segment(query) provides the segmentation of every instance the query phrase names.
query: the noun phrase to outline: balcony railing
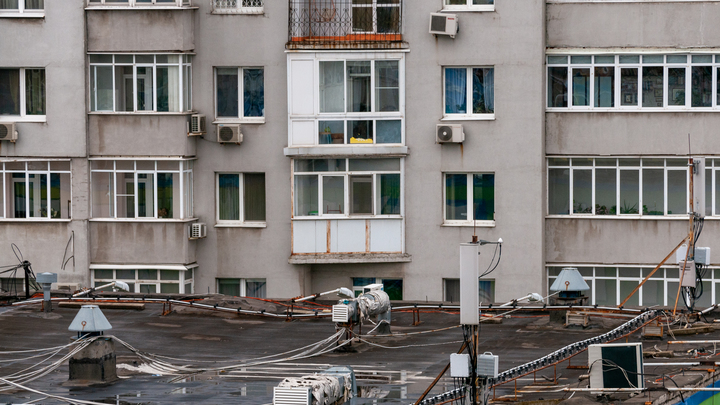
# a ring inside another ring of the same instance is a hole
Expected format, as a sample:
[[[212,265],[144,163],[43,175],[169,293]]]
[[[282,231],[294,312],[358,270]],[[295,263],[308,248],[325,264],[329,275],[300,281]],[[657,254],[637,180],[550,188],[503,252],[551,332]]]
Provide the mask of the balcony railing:
[[[321,47],[349,47],[386,48],[395,47],[402,42],[402,0],[289,0],[289,33],[288,48]]]
[[[213,14],[262,14],[263,12],[264,0],[211,0],[213,5]]]

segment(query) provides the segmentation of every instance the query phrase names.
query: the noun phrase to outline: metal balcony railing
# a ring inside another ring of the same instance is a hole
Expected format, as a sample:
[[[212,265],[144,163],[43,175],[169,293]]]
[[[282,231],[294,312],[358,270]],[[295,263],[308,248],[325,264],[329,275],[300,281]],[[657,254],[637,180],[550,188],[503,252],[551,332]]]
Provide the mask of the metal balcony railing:
[[[402,6],[403,0],[289,0],[289,33],[288,48],[321,47],[337,47],[341,48],[368,47],[387,48],[402,42]]]

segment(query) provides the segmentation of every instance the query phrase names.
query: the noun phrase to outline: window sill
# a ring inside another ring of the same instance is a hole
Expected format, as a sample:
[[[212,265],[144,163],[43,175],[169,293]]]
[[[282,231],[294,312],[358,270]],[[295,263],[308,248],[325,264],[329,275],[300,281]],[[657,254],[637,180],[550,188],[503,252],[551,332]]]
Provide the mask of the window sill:
[[[0,18],[29,18],[34,19],[32,18],[40,19],[45,18],[45,13],[43,12],[34,13],[30,12],[18,13],[6,13],[0,12]]]
[[[176,116],[182,116],[191,115],[196,113],[192,111],[180,112],[156,112],[152,111],[144,112],[114,112],[106,111],[108,112],[102,111],[91,111],[87,113],[90,115],[117,115],[136,116],[140,115],[157,116],[163,115]]]
[[[332,254],[292,254],[288,260],[288,264],[340,264],[363,263],[403,263],[412,262],[412,256],[405,253],[376,253],[354,254],[348,254],[334,253]]]
[[[375,144],[371,145],[346,145],[303,146],[293,146],[284,148],[284,152],[285,156],[293,158],[314,157],[331,157],[346,156],[350,157],[363,156],[406,157],[409,153],[408,146],[384,146]]]
[[[707,113],[720,112],[720,108],[716,108],[708,107],[704,108],[666,107],[646,107],[644,108],[574,108],[546,108],[546,112],[551,113],[561,112],[566,113],[595,113],[599,112],[604,113]]]
[[[495,228],[495,221],[478,221],[474,224],[471,222],[446,222],[442,224],[442,227],[467,227],[490,228]]]
[[[249,223],[245,222],[247,223],[218,223],[213,226],[216,228],[267,228],[267,224],[263,222],[264,223]]]
[[[333,216],[329,216],[312,216],[292,217],[291,220],[294,221],[315,221],[338,220],[401,220],[404,218],[401,216],[369,216],[365,215],[351,216],[341,215]]]
[[[2,115],[0,118],[0,122],[6,122],[27,123],[47,123],[46,116],[20,116]]]
[[[450,121],[488,121],[495,120],[495,114],[484,114],[482,115],[461,115],[457,116],[447,115],[439,120],[445,122]]]
[[[450,13],[455,12],[495,12],[495,5],[479,5],[477,6],[444,6],[441,12],[446,12]]]
[[[211,123],[215,125],[222,124],[265,124],[265,117],[260,117],[258,118],[251,118],[233,119],[215,118],[217,119]]]
[[[95,218],[91,218],[87,220],[90,222],[104,222],[127,223],[186,223],[195,222],[199,219],[196,218],[180,219],[163,219],[149,218],[145,219],[139,218],[135,219]]]
[[[0,223],[26,223],[30,222],[35,223],[68,223],[72,221],[72,219],[52,219],[30,218],[0,218]]]
[[[250,8],[244,9],[240,8],[230,9],[214,9],[210,14],[217,15],[263,15],[265,10],[261,7],[259,8]]]
[[[688,217],[687,214],[674,216],[634,215],[607,215],[577,214],[572,215],[546,215],[545,219],[588,219],[611,220],[658,220],[681,221],[688,221]],[[712,217],[705,217],[708,219],[712,219]]]
[[[86,6],[84,10],[144,10],[142,11],[149,10],[195,10],[200,8],[196,6],[136,6],[124,6],[102,5],[94,5],[92,6]]]

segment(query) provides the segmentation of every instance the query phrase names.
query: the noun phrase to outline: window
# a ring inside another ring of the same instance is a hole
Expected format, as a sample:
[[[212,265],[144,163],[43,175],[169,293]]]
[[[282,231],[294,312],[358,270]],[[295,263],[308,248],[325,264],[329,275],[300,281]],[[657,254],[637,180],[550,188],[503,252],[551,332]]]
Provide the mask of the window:
[[[264,0],[212,0],[214,14],[262,14],[263,10]]]
[[[70,161],[5,161],[0,163],[0,170],[2,170],[2,197],[0,201],[0,217],[8,219],[69,219],[71,215],[71,178]]]
[[[495,303],[495,279],[480,279],[478,282],[478,292],[479,302],[484,305]],[[444,289],[444,301],[455,302],[460,302],[460,279],[443,279]]]
[[[363,287],[372,284],[383,284],[383,291],[388,294],[390,300],[403,300],[403,279],[388,279],[369,277],[360,277],[358,278],[353,278],[353,290],[356,297],[357,297],[363,293]]]
[[[248,120],[264,118],[264,68],[216,68],[216,116],[218,120],[229,119],[241,119]]]
[[[193,275],[197,268],[179,268],[167,269],[167,267],[179,267],[177,266],[162,266],[166,268],[144,268],[136,269],[128,268],[114,269],[107,266],[90,265],[93,269],[93,287],[99,287],[110,283],[117,280],[127,283],[130,288],[129,292],[142,293],[183,294],[192,294],[194,282]],[[105,287],[101,291],[111,291],[112,287]]]
[[[231,278],[217,278],[217,292],[224,295],[245,297],[262,298],[266,298],[266,294],[267,284],[266,279],[253,279]]]
[[[44,15],[44,0],[0,0],[0,16],[22,16],[26,17],[39,16],[39,17]]]
[[[364,216],[401,216],[401,159],[315,159],[301,160],[294,160],[294,217],[341,217]]]
[[[493,224],[495,219],[494,196],[494,174],[468,174],[464,173],[460,174],[447,173],[444,175],[445,181],[445,224],[471,224],[481,221],[488,224]]]
[[[120,6],[133,7],[156,6],[163,6],[176,7],[191,6],[191,0],[87,0],[87,4],[89,7],[96,6]]]
[[[91,165],[92,209],[92,218],[137,219],[177,219],[192,218],[193,213],[192,196],[192,161],[184,160],[92,160]]]
[[[334,60],[336,61],[319,61],[319,109],[321,117],[318,121],[318,145],[338,144],[401,144],[403,140],[402,106],[400,60]]]
[[[467,117],[488,118],[494,118],[494,68],[490,67],[485,68],[467,67],[446,67],[443,69],[444,75],[444,117],[454,119]]]
[[[548,163],[548,215],[582,215],[609,216],[638,215],[658,216],[687,215],[688,209],[688,176],[687,159],[639,158],[549,158]]]
[[[226,173],[219,173],[217,176],[217,219],[218,223],[237,223],[250,222],[264,223],[266,219],[266,208],[265,177],[265,173],[244,173],[240,174]]]
[[[191,97],[191,55],[179,54],[145,55],[119,54],[91,54],[89,58],[90,62],[90,110],[94,112],[180,112],[192,110]]]
[[[24,68],[16,69],[0,68],[0,120],[5,116],[9,116],[10,120],[20,119],[37,120],[45,121],[46,112],[46,88],[45,69],[40,69]]]
[[[717,77],[720,69],[720,55],[654,55],[548,55],[548,96],[547,105],[548,109],[587,110],[645,110],[649,111],[678,110],[708,110],[720,108],[720,94],[717,89],[713,90],[713,76]]]
[[[400,24],[401,0],[352,0],[352,29],[353,33],[374,33],[383,34],[400,32]]]
[[[444,10],[463,11],[494,11],[494,0],[444,0]]]

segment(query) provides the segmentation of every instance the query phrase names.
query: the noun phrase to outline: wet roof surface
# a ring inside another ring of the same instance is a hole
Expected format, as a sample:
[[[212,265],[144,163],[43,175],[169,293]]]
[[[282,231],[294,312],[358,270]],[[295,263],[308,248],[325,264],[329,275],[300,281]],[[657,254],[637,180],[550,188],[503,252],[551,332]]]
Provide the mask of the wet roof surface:
[[[412,403],[417,399],[448,362],[450,354],[457,352],[462,343],[462,330],[456,327],[459,315],[439,312],[421,313],[421,324],[414,326],[412,312],[395,312],[391,315],[394,337],[367,338],[376,345],[354,341],[349,349],[302,360],[227,371],[211,372],[185,377],[142,373],[139,369],[143,362],[133,353],[116,344],[119,381],[105,387],[63,387],[68,378],[67,362],[43,378],[27,383],[32,389],[75,399],[133,404],[272,404],[272,390],[284,377],[297,377],[322,371],[332,366],[352,366],[357,374],[358,385],[364,397],[356,400],[356,404],[369,403],[378,398],[387,403]],[[173,306],[174,311],[164,317],[162,304],[146,304],[144,310],[103,309],[104,314],[114,328],[105,335],[114,335],[141,351],[173,358],[165,360],[177,365],[187,365],[192,359],[207,367],[222,367],[242,361],[285,352],[323,340],[336,332],[335,324],[327,318],[287,321],[256,316],[227,314]],[[551,323],[547,313],[527,312],[502,319],[502,324],[482,324],[480,334],[479,352],[491,352],[500,356],[501,371],[541,357],[568,344],[601,334],[629,318],[593,318],[590,328],[570,329]],[[78,310],[73,308],[57,308],[49,315],[40,312],[39,305],[22,307],[0,307],[0,351],[25,350],[67,345],[74,334],[67,329]],[[534,381],[551,388],[587,384],[577,379],[588,370],[568,368],[566,362],[520,379],[520,386]],[[0,403],[30,402],[43,396],[24,391],[0,392]],[[0,363],[0,378],[37,363],[39,358]],[[519,398],[569,398],[569,393],[521,393]],[[446,375],[432,391],[431,396],[453,388],[453,379]],[[496,396],[514,396],[513,382],[496,389]],[[645,348],[667,349],[666,339],[645,342]],[[587,365],[587,355],[582,353],[572,359],[571,365]],[[720,334],[713,332],[712,336],[702,335],[688,339],[717,339]],[[688,359],[650,359],[645,362],[688,361]],[[578,393],[568,404],[581,399],[586,402],[591,398]],[[665,367],[657,366],[651,372],[662,373]],[[12,355],[0,359],[21,358],[28,355]],[[638,341],[640,336],[633,336],[628,341]],[[363,334],[372,326],[365,325]],[[558,385],[550,384],[557,377]],[[404,335],[423,331],[427,333]]]

